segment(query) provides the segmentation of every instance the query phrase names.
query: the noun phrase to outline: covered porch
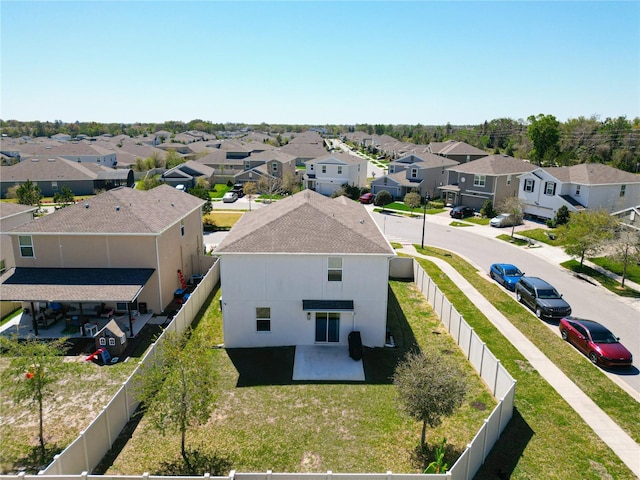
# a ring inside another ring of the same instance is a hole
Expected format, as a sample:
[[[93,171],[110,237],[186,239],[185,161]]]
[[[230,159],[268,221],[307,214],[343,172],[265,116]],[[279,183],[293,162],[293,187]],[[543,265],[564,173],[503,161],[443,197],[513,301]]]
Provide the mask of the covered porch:
[[[144,302],[138,302],[139,297],[155,269],[133,268],[25,268],[19,267],[8,271],[0,277],[0,300],[20,302],[23,306],[23,312],[5,327],[4,334],[33,335],[45,338],[54,338],[62,336],[91,336],[101,329],[111,319],[117,320],[128,337],[134,337],[153,315]]]

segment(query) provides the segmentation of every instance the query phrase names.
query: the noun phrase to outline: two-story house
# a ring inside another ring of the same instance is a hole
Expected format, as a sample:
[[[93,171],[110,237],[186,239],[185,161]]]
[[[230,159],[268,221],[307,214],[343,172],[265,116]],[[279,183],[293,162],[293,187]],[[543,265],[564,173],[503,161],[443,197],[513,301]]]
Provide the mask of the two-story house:
[[[538,167],[530,172],[520,176],[520,185],[519,196],[524,206],[524,213],[533,216],[546,219],[553,218],[560,206],[567,206],[570,212],[586,209],[603,209],[609,212],[614,212],[640,205],[640,176],[598,163],[586,163],[567,167]]]
[[[212,264],[211,257],[203,257],[202,200],[165,184],[148,191],[142,191],[129,188],[117,188],[16,227],[5,233],[10,236],[16,265],[0,277],[0,300],[19,301],[27,305],[55,302],[75,306],[82,315],[83,304],[86,312],[103,303],[110,310],[137,310],[138,303],[143,302],[150,311],[161,312],[172,302],[176,289],[180,288],[178,270],[186,278],[194,274],[203,274]]]
[[[427,150],[431,153],[451,159],[461,163],[469,162],[480,158],[489,155],[487,152],[461,141],[450,140],[445,142],[432,142],[427,146]]]
[[[297,176],[296,161],[296,157],[277,150],[268,150],[263,152],[253,153],[244,159],[245,165],[244,171],[236,174],[234,183],[257,182],[264,176],[282,179],[288,175]]]
[[[385,344],[388,288],[389,260],[396,253],[363,206],[345,197],[331,199],[307,189],[259,210],[246,213],[217,247],[213,254],[220,256],[224,341],[226,348],[304,345],[347,345],[349,332],[360,331],[363,345],[379,347]]]
[[[306,169],[303,179],[306,188],[313,190],[325,196],[329,196],[340,189],[344,184],[361,187],[366,186],[367,178],[367,160],[357,156],[344,153],[334,153],[314,159],[305,162]]]
[[[211,185],[215,184],[214,169],[208,166],[195,161],[189,160],[166,171],[161,175],[162,181],[167,184],[175,187],[179,185],[184,185],[185,189],[192,188],[196,185],[198,179],[201,178],[207,181]]]
[[[413,154],[407,155],[389,164],[388,173],[371,181],[371,192],[376,194],[382,190],[386,190],[396,199],[403,199],[406,194],[415,191],[422,197],[426,195],[434,199],[439,193],[437,188],[447,182],[447,168],[458,165],[457,161],[449,159],[428,153],[423,153],[419,155]]]
[[[508,197],[514,197],[519,195],[519,178],[521,174],[535,170],[536,166],[527,161],[502,154],[498,154],[484,157],[448,168],[448,180],[446,184],[439,188],[443,195],[447,204],[468,206],[479,210],[486,200],[491,200],[495,208],[499,207],[500,203]]]

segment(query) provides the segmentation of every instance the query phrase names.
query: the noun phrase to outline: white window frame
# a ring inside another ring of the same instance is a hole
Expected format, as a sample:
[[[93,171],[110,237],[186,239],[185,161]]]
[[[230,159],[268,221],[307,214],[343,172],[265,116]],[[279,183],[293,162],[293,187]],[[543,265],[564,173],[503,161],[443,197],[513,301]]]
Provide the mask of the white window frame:
[[[256,333],[271,333],[271,318],[270,307],[256,307],[255,311],[256,319]],[[261,321],[267,328],[260,328]]]
[[[20,254],[21,258],[35,258],[35,251],[33,245],[33,240],[31,236],[25,235],[19,235],[18,239]],[[29,249],[32,251],[29,255],[24,252]]]
[[[322,165],[321,172],[321,173],[325,174],[327,172],[327,168],[326,165]]]
[[[619,195],[620,197],[624,197],[626,192],[626,185],[624,184],[620,186],[620,191]]]
[[[523,191],[526,192],[532,193],[534,192],[535,184],[535,180],[530,178],[526,178],[523,185]]]
[[[575,195],[578,196],[580,195],[581,185],[576,185],[576,188]]]
[[[342,166],[338,166],[337,169],[337,174],[340,175],[342,174]]]
[[[328,266],[327,272],[328,274],[327,278],[329,282],[341,282],[343,278],[343,261],[342,257],[328,257],[327,267]]]
[[[411,171],[411,178],[417,178],[418,174],[418,168],[412,168]]]
[[[556,187],[556,186],[555,182],[548,181],[546,182],[545,183],[545,192],[544,190],[545,195],[550,196],[551,196],[555,195]]]
[[[474,175],[474,187],[485,187],[486,181],[486,175]]]
[[[512,179],[512,175],[507,175],[506,180],[506,184],[507,186],[511,185]]]
[[[278,171],[278,163],[276,162],[272,162],[272,171],[273,173],[277,173]]]

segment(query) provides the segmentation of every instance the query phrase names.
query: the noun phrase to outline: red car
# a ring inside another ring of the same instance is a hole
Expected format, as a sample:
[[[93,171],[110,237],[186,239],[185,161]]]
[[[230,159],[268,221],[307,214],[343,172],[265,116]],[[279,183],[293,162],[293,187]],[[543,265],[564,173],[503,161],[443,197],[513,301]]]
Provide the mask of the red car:
[[[359,198],[360,203],[365,204],[369,204],[373,203],[374,199],[374,194],[370,193],[366,193],[362,195]]]
[[[583,352],[590,360],[594,364],[606,367],[623,366],[632,366],[632,355],[606,327],[594,321],[571,317],[566,317],[560,320],[559,327],[562,338],[572,344],[579,350]]]

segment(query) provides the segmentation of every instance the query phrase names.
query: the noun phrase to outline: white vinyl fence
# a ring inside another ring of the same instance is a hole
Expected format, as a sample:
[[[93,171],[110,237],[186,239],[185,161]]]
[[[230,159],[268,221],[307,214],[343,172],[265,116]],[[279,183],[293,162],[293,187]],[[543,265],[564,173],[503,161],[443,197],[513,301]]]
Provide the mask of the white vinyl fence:
[[[396,258],[391,261],[400,263],[391,267],[394,271],[410,275],[412,262],[414,282],[424,295],[476,370],[499,401],[471,442],[447,474],[399,474],[390,472],[353,474],[328,472],[324,473],[276,473],[272,472],[246,473],[231,471],[229,476],[213,477],[207,474],[200,477],[171,477],[172,480],[186,480],[196,478],[224,480],[424,480],[437,479],[472,480],[513,415],[515,381],[451,304],[417,262],[409,258]],[[148,475],[108,476],[88,475],[107,452],[137,406],[131,390],[137,368],[110,403],[88,428],[43,471],[38,475],[0,475],[0,480],[165,480],[166,477]],[[205,277],[189,300],[166,329],[180,332],[188,327],[219,279],[219,263],[216,263]],[[162,340],[162,335],[140,362],[145,363],[154,358],[155,349]]]

